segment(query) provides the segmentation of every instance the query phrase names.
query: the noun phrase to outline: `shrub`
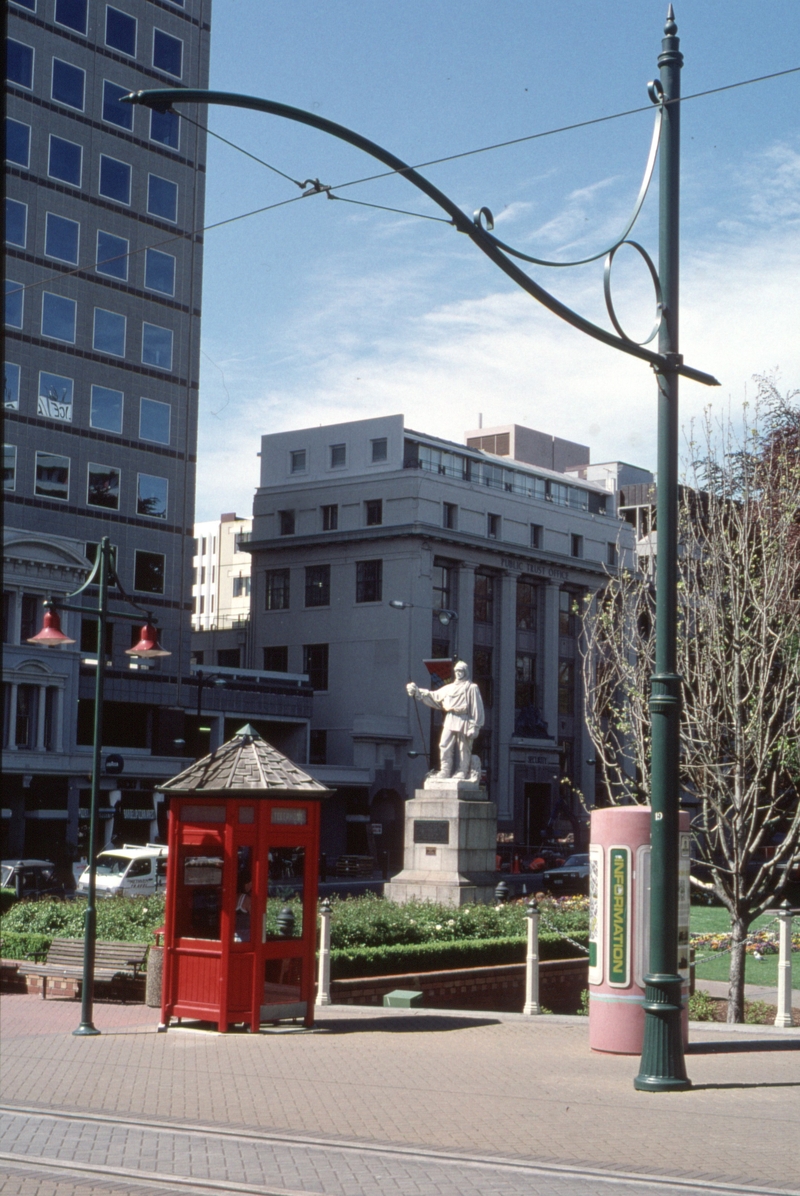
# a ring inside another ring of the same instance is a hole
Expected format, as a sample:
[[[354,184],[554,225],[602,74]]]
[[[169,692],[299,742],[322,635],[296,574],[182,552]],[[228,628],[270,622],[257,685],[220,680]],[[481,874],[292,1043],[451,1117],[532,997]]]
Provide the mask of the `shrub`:
[[[508,964],[525,962],[526,939],[515,936],[490,939],[467,939],[424,943],[356,946],[345,949],[331,949],[331,975],[333,979],[419,972]],[[573,958],[576,953],[576,949],[558,935],[544,934],[540,936],[540,959]]]
[[[43,934],[7,932],[4,929],[0,945],[0,953],[4,959],[17,960],[27,960],[44,959],[52,941],[52,936]]]
[[[693,1021],[717,1021],[717,1002],[706,991],[697,989],[689,998],[688,1005],[689,1019]]]
[[[745,1002],[745,1015],[744,1019],[745,1023],[750,1024],[765,1025],[773,1023],[776,1014],[776,1010],[774,1006],[770,1006],[764,1001]]]
[[[4,914],[16,901],[16,893],[14,888],[0,888],[0,915]]]
[[[10,934],[36,934],[54,937],[82,938],[84,933],[85,899],[18,901],[2,918],[2,935],[4,943]],[[159,895],[146,897],[125,897],[101,899],[97,901],[97,939],[109,941],[149,942],[155,929],[164,923],[164,896]]]

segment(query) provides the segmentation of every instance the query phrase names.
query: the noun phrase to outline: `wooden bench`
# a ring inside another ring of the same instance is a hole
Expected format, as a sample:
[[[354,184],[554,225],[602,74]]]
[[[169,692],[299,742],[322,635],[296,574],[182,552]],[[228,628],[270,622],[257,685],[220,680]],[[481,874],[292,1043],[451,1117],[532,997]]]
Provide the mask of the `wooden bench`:
[[[146,960],[149,945],[125,942],[97,941],[95,945],[94,979],[102,981],[127,980],[137,978]],[[83,980],[84,939],[54,938],[43,964],[23,964],[26,974],[43,976],[42,997],[46,999],[48,978]]]

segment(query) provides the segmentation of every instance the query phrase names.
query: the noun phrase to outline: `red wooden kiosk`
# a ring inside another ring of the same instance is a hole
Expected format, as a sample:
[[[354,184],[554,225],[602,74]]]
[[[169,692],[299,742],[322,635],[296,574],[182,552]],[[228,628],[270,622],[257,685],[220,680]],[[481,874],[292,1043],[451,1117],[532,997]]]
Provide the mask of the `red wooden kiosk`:
[[[246,1024],[256,1033],[261,1023],[303,1018],[307,1027],[313,1025],[320,803],[331,792],[271,746],[247,724],[225,745],[159,787],[170,799],[161,1029],[166,1029],[173,1017],[215,1022],[223,1033],[233,1025]]]

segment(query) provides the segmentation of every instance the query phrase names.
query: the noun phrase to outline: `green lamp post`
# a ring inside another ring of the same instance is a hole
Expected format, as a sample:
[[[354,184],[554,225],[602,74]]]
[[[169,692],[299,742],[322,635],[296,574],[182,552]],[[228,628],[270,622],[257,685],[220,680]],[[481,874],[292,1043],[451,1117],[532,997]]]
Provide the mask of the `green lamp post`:
[[[453,226],[468,237],[504,273],[545,307],[580,331],[620,351],[650,363],[658,378],[658,461],[657,666],[652,681],[652,871],[649,972],[646,978],[645,1035],[641,1069],[634,1086],[647,1092],[688,1088],[682,1049],[680,983],[677,967],[678,760],[681,680],[675,672],[676,656],[678,479],[678,377],[683,376],[709,386],[720,385],[715,377],[686,365],[678,351],[680,126],[680,72],[682,61],[673,10],[669,5],[659,61],[660,79],[649,84],[648,93],[658,112],[645,175],[632,214],[621,236],[597,254],[572,262],[555,262],[525,254],[493,236],[493,214],[483,206],[470,218],[449,198],[412,167],[387,150],[350,129],[309,112],[264,99],[230,93],[192,89],[141,90],[121,100],[164,111],[176,104],[219,104],[264,112],[316,128],[366,152],[419,189],[447,213]],[[614,255],[624,243],[635,249],[646,262],[656,289],[657,317],[652,332],[645,342],[636,342],[622,331],[611,301],[610,276]],[[541,266],[577,266],[605,258],[604,298],[615,334],[593,323],[566,306],[526,274],[511,258]],[[646,196],[660,146],[660,227],[658,271],[641,245],[628,239]],[[335,190],[316,179],[298,183],[304,195],[322,194],[336,200]],[[658,335],[658,352],[646,346]]]

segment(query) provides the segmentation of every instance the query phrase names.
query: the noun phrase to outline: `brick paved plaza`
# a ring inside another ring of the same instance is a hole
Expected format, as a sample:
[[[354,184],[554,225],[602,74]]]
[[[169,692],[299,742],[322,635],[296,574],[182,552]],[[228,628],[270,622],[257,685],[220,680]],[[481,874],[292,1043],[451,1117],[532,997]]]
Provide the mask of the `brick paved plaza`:
[[[2,1075],[4,1196],[78,1196],[90,1193],[223,1191],[351,1196],[404,1193],[584,1196],[593,1192],[740,1191],[800,1194],[800,1031],[694,1025],[687,1065],[695,1087],[685,1094],[636,1094],[631,1085],[639,1060],[589,1053],[585,1019],[330,1008],[323,1011],[315,1030],[222,1035],[183,1027],[156,1034],[156,1012],[143,1006],[96,1004],[97,1039],[72,1037],[79,1018],[78,1002],[13,994],[2,997],[3,1063]]]

